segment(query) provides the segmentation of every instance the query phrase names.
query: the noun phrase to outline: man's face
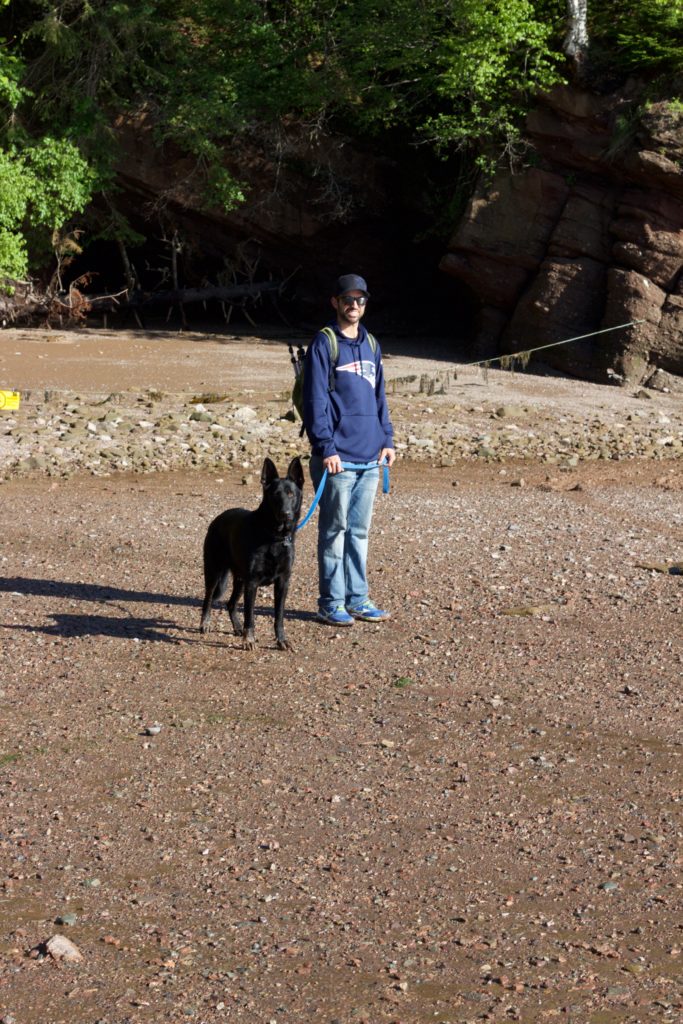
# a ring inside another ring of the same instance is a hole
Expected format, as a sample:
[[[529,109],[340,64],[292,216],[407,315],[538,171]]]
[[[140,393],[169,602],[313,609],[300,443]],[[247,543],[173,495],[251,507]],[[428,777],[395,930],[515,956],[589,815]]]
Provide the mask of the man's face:
[[[358,323],[364,314],[367,297],[364,292],[357,290],[353,290],[340,296],[332,298],[332,304],[337,312],[338,319],[343,323],[351,325]]]

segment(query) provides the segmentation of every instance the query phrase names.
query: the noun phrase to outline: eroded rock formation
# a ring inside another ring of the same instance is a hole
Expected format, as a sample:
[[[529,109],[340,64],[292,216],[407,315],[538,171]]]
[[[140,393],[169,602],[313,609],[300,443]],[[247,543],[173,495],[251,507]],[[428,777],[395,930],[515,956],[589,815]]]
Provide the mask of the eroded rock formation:
[[[646,381],[656,370],[683,375],[683,112],[666,103],[642,104],[636,85],[616,95],[600,97],[568,87],[557,87],[528,118],[527,133],[540,160],[520,173],[499,172],[491,185],[479,189],[451,240],[440,268],[467,285],[481,303],[476,347],[483,357],[527,349],[636,320],[643,321],[635,326],[545,351],[542,358],[557,369],[592,380],[606,380],[608,370],[630,381]]]

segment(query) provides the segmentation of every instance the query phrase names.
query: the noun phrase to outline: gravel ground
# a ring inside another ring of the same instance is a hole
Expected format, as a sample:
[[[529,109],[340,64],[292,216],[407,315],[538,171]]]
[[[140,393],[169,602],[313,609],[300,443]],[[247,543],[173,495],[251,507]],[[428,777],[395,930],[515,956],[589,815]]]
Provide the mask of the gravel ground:
[[[681,685],[683,657],[683,514],[679,399],[528,375],[458,373],[445,362],[389,352],[387,377],[402,380],[390,398],[403,449],[388,496],[378,496],[370,563],[373,597],[394,612],[391,622],[337,631],[315,624],[315,527],[302,530],[287,614],[292,653],[275,649],[270,591],[260,591],[256,651],[244,652],[221,611],[212,634],[200,636],[201,544],[208,521],[226,506],[257,504],[259,459],[270,453],[280,465],[301,446],[276,383],[289,373],[283,345],[186,339],[101,338],[90,332],[54,338],[3,333],[3,384],[30,392],[13,424],[4,413],[0,614],[5,671],[0,682],[0,1022],[112,1024],[167,1021],[342,1024],[502,1021],[614,1024],[683,1020],[681,981]],[[68,402],[79,420],[114,392],[123,396],[116,410],[145,408],[129,451],[151,430],[147,466],[93,465],[87,444],[69,461],[56,451],[51,418]],[[197,433],[213,423],[189,418],[193,398],[211,392],[234,433],[194,463],[159,454],[169,407]],[[76,944],[81,961],[55,960],[44,944],[57,934]],[[504,448],[508,425],[541,438],[540,447]],[[263,424],[273,409],[267,435],[257,438],[233,424]],[[472,451],[446,443],[456,425]],[[606,453],[593,452],[598,419]],[[233,420],[247,406],[258,418]]]

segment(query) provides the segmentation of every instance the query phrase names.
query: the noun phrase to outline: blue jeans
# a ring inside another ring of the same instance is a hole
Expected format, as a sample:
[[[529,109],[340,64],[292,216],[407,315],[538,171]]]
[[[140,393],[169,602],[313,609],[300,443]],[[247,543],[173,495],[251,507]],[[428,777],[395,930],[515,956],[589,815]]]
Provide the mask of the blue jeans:
[[[361,471],[346,470],[334,475],[328,475],[319,506],[318,529],[319,608],[320,612],[329,612],[340,606],[357,607],[369,597],[366,570],[369,532],[379,477],[379,468]],[[322,477],[324,466],[321,457],[312,456],[310,464],[311,478],[316,489]]]

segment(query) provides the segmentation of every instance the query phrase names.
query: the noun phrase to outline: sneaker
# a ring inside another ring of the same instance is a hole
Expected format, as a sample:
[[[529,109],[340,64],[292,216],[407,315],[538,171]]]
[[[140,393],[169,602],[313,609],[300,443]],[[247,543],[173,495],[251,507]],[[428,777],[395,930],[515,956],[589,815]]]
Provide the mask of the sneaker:
[[[353,625],[354,621],[342,604],[335,608],[329,611],[320,610],[317,615],[317,621],[329,625],[345,627]]]
[[[390,612],[376,608],[371,601],[366,600],[356,607],[349,607],[346,611],[355,619],[370,622],[378,622],[386,620],[391,617]]]

